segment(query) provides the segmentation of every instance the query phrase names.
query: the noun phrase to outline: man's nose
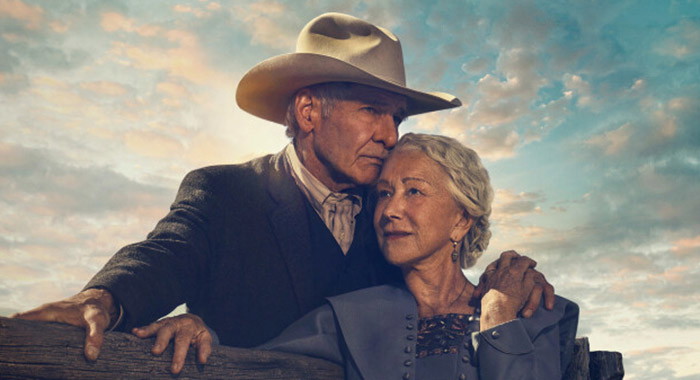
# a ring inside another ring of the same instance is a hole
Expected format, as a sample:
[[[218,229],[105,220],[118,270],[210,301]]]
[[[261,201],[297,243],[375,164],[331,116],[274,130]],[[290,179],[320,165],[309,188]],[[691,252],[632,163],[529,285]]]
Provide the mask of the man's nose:
[[[374,141],[383,143],[383,144],[386,149],[391,149],[396,145],[398,138],[398,126],[395,121],[393,116],[390,114],[382,114],[377,123],[374,137]]]

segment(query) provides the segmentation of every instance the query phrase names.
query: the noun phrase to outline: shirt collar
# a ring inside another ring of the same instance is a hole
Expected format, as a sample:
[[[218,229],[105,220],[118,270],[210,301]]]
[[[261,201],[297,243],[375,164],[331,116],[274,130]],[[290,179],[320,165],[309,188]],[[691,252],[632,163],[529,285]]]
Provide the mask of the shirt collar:
[[[333,192],[310,172],[301,162],[292,143],[289,143],[285,149],[284,155],[291,169],[291,173],[297,185],[302,191],[310,202],[312,206],[317,212],[321,213],[325,203],[334,202],[348,198],[354,202],[358,203],[361,209],[362,203],[362,198],[358,195],[346,193],[339,193]]]

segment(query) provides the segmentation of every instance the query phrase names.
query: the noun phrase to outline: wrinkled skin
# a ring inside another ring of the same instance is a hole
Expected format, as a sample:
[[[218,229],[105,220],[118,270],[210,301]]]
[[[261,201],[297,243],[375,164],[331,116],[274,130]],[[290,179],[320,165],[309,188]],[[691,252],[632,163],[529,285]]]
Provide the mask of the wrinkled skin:
[[[205,323],[201,318],[193,314],[187,313],[181,315],[165,318],[146,326],[132,329],[132,333],[140,338],[148,338],[156,335],[156,339],[151,351],[155,355],[161,355],[165,350],[172,339],[174,343],[174,352],[170,371],[174,374],[179,374],[184,366],[186,356],[190,345],[196,349],[196,355],[198,363],[205,364],[211,354],[213,338]]]
[[[91,361],[97,360],[104,338],[104,332],[117,317],[118,312],[115,308],[112,296],[108,291],[101,289],[88,289],[75,295],[60,301],[49,303],[28,311],[15,314],[10,317],[28,320],[58,322],[84,328],[86,333],[84,351],[85,358]]]

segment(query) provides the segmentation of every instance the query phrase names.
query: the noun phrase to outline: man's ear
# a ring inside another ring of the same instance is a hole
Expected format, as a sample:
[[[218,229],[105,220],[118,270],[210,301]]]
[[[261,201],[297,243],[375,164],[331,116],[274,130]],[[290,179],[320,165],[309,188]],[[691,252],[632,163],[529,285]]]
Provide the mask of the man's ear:
[[[308,89],[302,89],[296,94],[294,103],[295,111],[295,116],[300,129],[305,133],[309,133],[314,129],[321,117],[321,109],[319,100],[312,95]]]

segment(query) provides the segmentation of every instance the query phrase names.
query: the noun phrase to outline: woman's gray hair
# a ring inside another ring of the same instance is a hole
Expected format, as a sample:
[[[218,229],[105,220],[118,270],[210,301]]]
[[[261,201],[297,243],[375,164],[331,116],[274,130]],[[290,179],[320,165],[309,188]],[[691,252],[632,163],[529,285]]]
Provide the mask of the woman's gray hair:
[[[460,264],[462,268],[468,268],[474,265],[483,252],[488,246],[491,235],[489,218],[494,195],[488,172],[484,167],[477,153],[473,150],[466,147],[453,138],[436,135],[407,133],[401,137],[393,151],[418,150],[440,165],[445,171],[449,178],[448,189],[458,204],[462,206],[468,215],[474,219],[473,224],[460,245]]]

